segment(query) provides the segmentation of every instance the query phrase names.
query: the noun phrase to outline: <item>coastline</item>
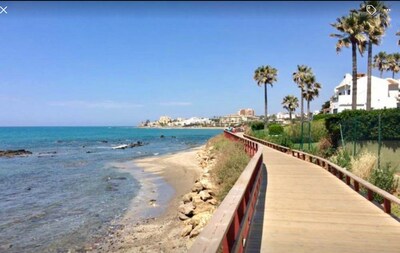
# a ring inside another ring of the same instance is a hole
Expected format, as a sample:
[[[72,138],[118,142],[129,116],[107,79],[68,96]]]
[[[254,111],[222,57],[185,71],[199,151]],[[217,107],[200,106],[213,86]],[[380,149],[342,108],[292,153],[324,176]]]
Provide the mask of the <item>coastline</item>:
[[[120,169],[119,170],[131,173],[140,183],[142,187],[138,195],[134,197],[124,215],[120,219],[110,226],[109,234],[103,241],[93,247],[89,247],[89,252],[183,252],[187,251],[190,246],[191,242],[181,237],[182,223],[178,218],[178,208],[182,195],[190,191],[195,181],[200,175],[202,170],[197,159],[197,154],[205,145],[193,148],[187,150],[160,156],[154,156],[136,159],[125,163],[112,164]]]
[[[223,130],[227,128],[225,127],[169,127],[171,126],[165,127],[160,126],[154,127],[149,127],[141,126],[137,126],[137,128],[146,129],[180,129],[178,130],[187,129],[196,129],[194,130],[201,129],[199,130],[203,129],[205,130],[212,129],[210,130],[214,129],[218,130],[219,129]]]

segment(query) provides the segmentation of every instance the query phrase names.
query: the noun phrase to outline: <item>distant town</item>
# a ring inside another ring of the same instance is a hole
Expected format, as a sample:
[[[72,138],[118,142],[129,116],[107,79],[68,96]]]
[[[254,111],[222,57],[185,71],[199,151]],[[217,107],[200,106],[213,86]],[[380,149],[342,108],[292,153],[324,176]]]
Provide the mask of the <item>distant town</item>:
[[[183,127],[223,127],[238,126],[247,123],[255,121],[262,121],[264,118],[264,116],[255,116],[255,110],[250,108],[245,109],[240,109],[237,113],[231,114],[224,116],[215,116],[211,118],[203,117],[191,117],[187,119],[179,117],[177,118],[172,118],[168,116],[162,116],[157,120],[153,121],[147,120],[139,125],[139,127],[154,127],[152,128],[167,127],[176,128]],[[290,119],[289,113],[278,112],[280,113],[268,115],[271,120],[275,122],[284,124],[289,123]],[[301,114],[293,114],[293,118],[299,118]]]

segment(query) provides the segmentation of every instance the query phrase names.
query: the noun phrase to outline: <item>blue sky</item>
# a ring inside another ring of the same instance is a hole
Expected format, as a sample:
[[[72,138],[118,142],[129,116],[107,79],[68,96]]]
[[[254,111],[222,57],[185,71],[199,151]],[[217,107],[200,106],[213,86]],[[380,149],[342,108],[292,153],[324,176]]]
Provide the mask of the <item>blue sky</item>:
[[[298,96],[300,92],[290,77],[298,64],[306,64],[312,68],[323,88],[319,98],[312,102],[311,107],[315,111],[332,95],[334,87],[341,81],[345,73],[351,73],[351,49],[345,49],[338,55],[335,50],[335,40],[328,35],[336,31],[329,25],[338,17],[347,14],[349,9],[357,8],[360,2],[187,2],[113,2],[1,2],[0,6],[7,6],[8,15],[0,14],[0,107],[0,126],[87,125],[134,125],[146,119],[154,120],[163,114],[177,117],[227,115],[241,108],[254,108],[257,114],[263,114],[263,90],[252,80],[254,71],[258,66],[267,64],[278,68],[278,81],[269,92],[269,109],[271,113],[282,111],[281,102],[283,97],[290,94]],[[392,23],[380,47],[374,47],[375,53],[379,51],[400,52],[395,34],[400,28],[400,3],[387,2],[391,8]],[[359,57],[359,72],[366,72],[366,57]]]

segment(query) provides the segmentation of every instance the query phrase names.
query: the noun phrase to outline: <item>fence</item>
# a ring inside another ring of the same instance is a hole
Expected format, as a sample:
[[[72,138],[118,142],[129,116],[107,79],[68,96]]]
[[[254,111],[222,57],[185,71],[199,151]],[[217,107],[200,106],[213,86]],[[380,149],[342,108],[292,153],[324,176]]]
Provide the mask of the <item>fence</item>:
[[[250,229],[250,225],[254,212],[261,185],[263,160],[262,150],[258,150],[258,143],[241,138],[229,132],[225,131],[224,136],[234,141],[240,141],[244,143],[246,151],[252,158],[232,188],[222,202],[207,225],[196,239],[189,252],[196,253],[203,252],[214,253],[220,250],[225,253],[230,252],[243,252],[248,234]]]

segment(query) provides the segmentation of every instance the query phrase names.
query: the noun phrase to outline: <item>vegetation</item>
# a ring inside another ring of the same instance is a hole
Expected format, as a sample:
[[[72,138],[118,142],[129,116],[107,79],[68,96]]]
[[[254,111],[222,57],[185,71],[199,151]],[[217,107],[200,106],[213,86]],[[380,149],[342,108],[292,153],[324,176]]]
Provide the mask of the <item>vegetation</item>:
[[[299,106],[298,100],[297,97],[296,97],[292,95],[288,95],[284,97],[282,102],[283,108],[287,110],[289,113],[290,120],[292,121],[292,113],[295,112],[296,108],[300,107]]]
[[[233,142],[227,139],[222,135],[218,135],[210,140],[209,145],[213,145],[214,147],[213,151],[217,158],[215,166],[211,172],[211,176],[216,184],[219,185],[219,189],[216,194],[216,198],[220,201],[222,201],[239,177],[242,172],[245,168],[250,160],[249,156],[245,153],[243,144],[239,142]]]
[[[382,140],[400,140],[400,109],[383,109],[381,110],[366,111],[362,110],[346,110],[339,114],[333,114],[326,117],[325,122],[326,128],[332,141],[333,146],[337,147],[341,138],[340,129],[340,123],[342,127],[343,136],[348,136],[360,140],[378,140],[378,117],[381,113],[382,128]]]
[[[250,127],[252,131],[260,130],[264,129],[264,122],[260,121],[253,121],[255,122],[251,122]]]
[[[365,180],[369,180],[374,169],[377,163],[377,157],[371,153],[366,151],[362,151],[355,157],[351,157],[351,161],[350,159],[352,173]]]
[[[282,134],[284,130],[282,126],[278,124],[270,124],[268,127],[268,133],[271,135],[278,135]]]
[[[350,154],[346,149],[340,148],[337,151],[330,159],[332,162],[340,166],[341,167],[348,169],[346,170],[351,170],[351,158]]]
[[[392,168],[390,163],[387,163],[383,168],[379,169],[375,169],[372,173],[370,180],[371,183],[380,188],[390,193],[394,193],[396,190],[398,186],[398,180],[394,177],[395,170],[396,169]],[[383,202],[383,198],[375,193],[374,199],[380,203],[382,203]]]
[[[268,106],[267,87],[268,83],[272,88],[273,84],[277,81],[277,76],[278,70],[268,65],[264,66],[262,66],[256,69],[254,75],[254,79],[257,83],[258,87],[264,85],[264,99],[265,115],[264,120],[265,124],[264,128],[266,129],[267,128],[268,120]]]

